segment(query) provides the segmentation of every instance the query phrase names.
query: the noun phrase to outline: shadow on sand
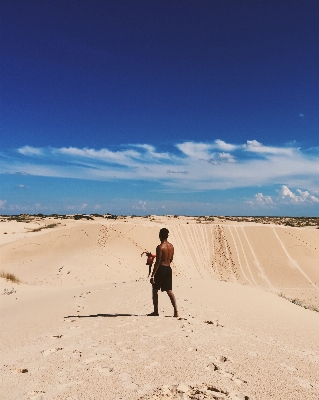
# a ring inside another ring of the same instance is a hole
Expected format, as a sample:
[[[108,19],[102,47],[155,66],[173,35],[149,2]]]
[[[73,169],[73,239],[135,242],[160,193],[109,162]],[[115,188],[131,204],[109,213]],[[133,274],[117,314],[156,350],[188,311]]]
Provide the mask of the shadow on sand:
[[[68,318],[88,318],[105,317],[122,317],[139,316],[143,316],[145,315],[129,314],[120,314],[114,313],[116,314],[100,314],[82,315],[73,315],[64,317],[65,319]]]

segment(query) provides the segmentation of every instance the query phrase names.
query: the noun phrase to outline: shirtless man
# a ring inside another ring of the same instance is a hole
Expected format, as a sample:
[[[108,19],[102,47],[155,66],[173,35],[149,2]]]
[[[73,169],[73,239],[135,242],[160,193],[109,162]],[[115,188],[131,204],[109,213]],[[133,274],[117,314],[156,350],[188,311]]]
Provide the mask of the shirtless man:
[[[174,248],[172,244],[167,241],[169,231],[165,228],[162,228],[159,233],[159,237],[161,244],[157,246],[156,251],[156,260],[150,282],[152,285],[152,294],[153,298],[154,312],[147,315],[152,316],[158,316],[158,290],[166,291],[169,297],[174,309],[174,317],[178,317],[178,313],[175,296],[172,291],[172,270],[169,264],[172,262],[174,253]]]

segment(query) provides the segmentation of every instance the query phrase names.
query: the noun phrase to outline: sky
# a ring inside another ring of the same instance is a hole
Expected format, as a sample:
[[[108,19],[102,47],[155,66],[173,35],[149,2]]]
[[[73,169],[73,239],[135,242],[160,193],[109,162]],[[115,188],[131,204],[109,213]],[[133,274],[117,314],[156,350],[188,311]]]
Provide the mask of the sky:
[[[41,213],[47,214],[106,213],[129,215],[170,214],[193,215],[262,215],[319,216],[319,4],[317,0],[289,1],[267,0],[111,0],[107,1],[97,0],[3,0],[0,5],[1,23],[1,73],[0,214]]]

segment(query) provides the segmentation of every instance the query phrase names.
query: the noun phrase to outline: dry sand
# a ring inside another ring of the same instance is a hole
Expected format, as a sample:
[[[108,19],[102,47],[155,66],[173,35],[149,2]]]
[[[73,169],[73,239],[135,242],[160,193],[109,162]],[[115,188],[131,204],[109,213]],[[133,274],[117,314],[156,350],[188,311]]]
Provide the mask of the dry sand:
[[[292,303],[282,296],[292,299],[298,298],[306,307],[319,309],[319,229],[218,221],[202,224],[191,218],[154,217],[150,218],[128,218],[116,221],[97,218],[93,221],[56,220],[48,219],[26,223],[12,221],[0,222],[1,270],[15,274],[23,283],[15,284],[0,277],[1,323],[1,399],[73,399],[241,399],[319,399],[319,313]],[[176,296],[181,318],[172,318],[172,308],[166,293],[159,295],[160,317],[146,317],[152,311],[151,286],[147,278],[148,268],[140,255],[143,250],[154,250],[158,242],[158,230],[165,225],[170,231],[169,240],[175,245],[173,290]],[[60,225],[36,232],[30,230],[59,221]]]

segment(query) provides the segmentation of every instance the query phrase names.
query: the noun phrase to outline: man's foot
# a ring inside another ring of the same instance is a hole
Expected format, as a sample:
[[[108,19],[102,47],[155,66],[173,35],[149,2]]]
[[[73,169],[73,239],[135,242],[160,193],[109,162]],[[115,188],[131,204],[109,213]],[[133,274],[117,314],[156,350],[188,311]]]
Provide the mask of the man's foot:
[[[152,313],[146,315],[148,316],[159,316],[159,314],[154,312]]]

